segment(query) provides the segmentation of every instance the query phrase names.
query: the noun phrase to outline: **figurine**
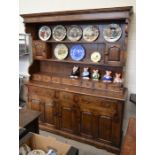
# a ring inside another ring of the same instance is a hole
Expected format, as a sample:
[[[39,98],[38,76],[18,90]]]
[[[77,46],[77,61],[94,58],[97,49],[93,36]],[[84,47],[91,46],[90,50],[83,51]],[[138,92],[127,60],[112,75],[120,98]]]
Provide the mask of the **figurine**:
[[[106,73],[102,78],[103,82],[108,82],[108,83],[112,82],[111,72],[112,73],[111,71],[106,71]]]
[[[93,69],[92,79],[98,81],[100,76],[99,71],[98,69],[94,70]]]
[[[90,78],[90,74],[88,70],[90,69],[88,67],[84,67],[82,74],[82,78],[85,79],[89,79]]]
[[[121,78],[121,74],[119,73],[115,73],[115,77],[113,82],[116,83],[122,83],[123,81]]]
[[[70,78],[78,78],[80,74],[79,69],[79,67],[78,66],[74,66],[71,73]]]

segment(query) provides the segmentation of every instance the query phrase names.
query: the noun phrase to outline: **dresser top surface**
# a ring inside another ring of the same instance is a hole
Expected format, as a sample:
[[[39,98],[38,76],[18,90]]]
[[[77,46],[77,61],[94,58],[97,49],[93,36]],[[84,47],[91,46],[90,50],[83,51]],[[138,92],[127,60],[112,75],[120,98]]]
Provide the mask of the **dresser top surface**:
[[[50,89],[58,90],[60,91],[64,91],[72,93],[84,95],[98,97],[112,99],[123,101],[125,101],[127,97],[127,91],[126,87],[123,94],[121,93],[113,92],[98,90],[87,88],[83,88],[69,85],[53,83],[50,84],[45,82],[43,82],[31,81],[26,83],[27,86],[34,86]]]

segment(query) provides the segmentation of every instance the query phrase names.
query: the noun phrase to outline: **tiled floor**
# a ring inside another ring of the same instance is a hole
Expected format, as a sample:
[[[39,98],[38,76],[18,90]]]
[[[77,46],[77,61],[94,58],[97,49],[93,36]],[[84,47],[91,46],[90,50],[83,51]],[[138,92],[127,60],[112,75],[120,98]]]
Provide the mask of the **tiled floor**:
[[[40,131],[40,134],[47,136],[51,136],[54,137],[59,140],[66,143],[70,144],[75,147],[79,149],[79,155],[115,155],[111,153],[106,151],[107,150],[98,149],[90,145],[89,145],[82,143],[72,140],[65,138],[61,136],[56,135],[48,132],[42,131]],[[134,104],[130,102],[127,102],[125,106],[125,111],[123,125],[123,130],[124,135],[125,135],[128,123],[129,116],[130,118],[131,116],[135,117],[136,113],[136,108]]]

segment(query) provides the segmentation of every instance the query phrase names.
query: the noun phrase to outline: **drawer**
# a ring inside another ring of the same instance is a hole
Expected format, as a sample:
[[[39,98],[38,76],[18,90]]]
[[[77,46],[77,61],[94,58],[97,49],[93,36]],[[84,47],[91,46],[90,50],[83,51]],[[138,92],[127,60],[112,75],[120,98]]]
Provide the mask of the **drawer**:
[[[42,81],[45,82],[51,82],[51,77],[48,75],[42,75]]]
[[[60,94],[59,99],[63,101],[71,101],[71,103],[74,99],[74,94],[66,92],[60,92]]]
[[[92,88],[93,86],[93,85],[92,81],[86,80],[82,80],[82,85],[80,86],[87,88]]]
[[[76,86],[80,86],[81,85],[81,81],[76,79],[64,78],[62,78],[62,84],[64,84]]]
[[[102,99],[95,97],[84,96],[80,96],[79,103],[80,109],[82,109],[86,110],[91,111],[95,114],[95,113],[98,114],[107,116],[112,117],[117,111],[117,101],[114,100]]]
[[[102,82],[94,82],[94,88],[97,89],[102,90],[106,89],[106,84]]]
[[[111,83],[107,85],[107,89],[113,91],[119,92],[123,92],[123,90],[122,85],[118,84]]]
[[[52,77],[52,82],[55,83],[60,83],[61,81],[59,77]]]
[[[38,74],[33,74],[32,76],[32,80],[38,81],[42,81],[42,75]]]
[[[71,84],[71,79],[67,78],[62,78],[62,84],[72,85]]]
[[[70,80],[72,85],[76,86],[80,86],[81,85],[81,81],[80,80],[72,79]]]
[[[45,98],[49,97],[47,98],[53,98],[55,95],[55,91],[53,90],[43,88],[31,86],[29,88],[29,96],[38,96],[39,97],[40,96]]]

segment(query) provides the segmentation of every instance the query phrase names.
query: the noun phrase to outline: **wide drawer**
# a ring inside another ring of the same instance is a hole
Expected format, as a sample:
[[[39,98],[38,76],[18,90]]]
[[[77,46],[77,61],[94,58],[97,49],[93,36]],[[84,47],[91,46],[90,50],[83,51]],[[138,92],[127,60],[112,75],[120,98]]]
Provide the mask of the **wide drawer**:
[[[29,89],[29,95],[33,96],[34,95],[47,97],[51,98],[55,96],[55,91],[53,90],[42,88],[33,86],[29,86],[28,91]]]
[[[118,105],[117,101],[113,100],[105,99],[101,99],[96,97],[86,96],[80,96],[79,99],[79,105],[81,109],[85,109],[86,111],[90,111],[99,115],[105,115],[111,117],[115,114],[116,114],[117,110],[117,103]]]

